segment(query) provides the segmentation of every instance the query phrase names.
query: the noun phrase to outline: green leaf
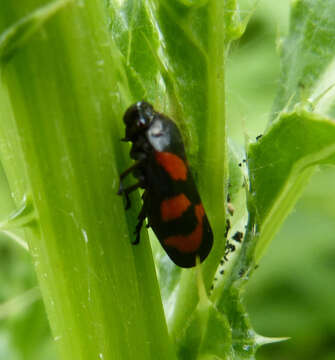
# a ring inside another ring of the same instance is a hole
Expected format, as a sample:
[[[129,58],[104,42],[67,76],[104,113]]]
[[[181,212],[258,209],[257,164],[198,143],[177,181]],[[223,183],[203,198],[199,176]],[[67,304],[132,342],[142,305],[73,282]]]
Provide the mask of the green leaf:
[[[33,202],[30,196],[25,196],[21,203],[19,207],[5,219],[0,222],[0,231],[14,229],[18,229],[26,226],[30,226],[34,224],[36,225],[37,218],[36,217],[36,212],[35,214]]]
[[[132,94],[132,100],[133,102],[145,99],[151,102],[156,106],[163,105],[166,97],[165,92],[165,87],[160,72],[164,70],[162,67],[158,57],[159,41],[159,34],[153,17],[151,8],[148,1],[133,1],[117,2],[111,2],[109,7],[110,21],[110,28],[112,36],[122,55],[122,61],[126,70],[129,87]]]
[[[47,21],[59,11],[73,0],[59,0],[52,3],[46,5],[32,12],[28,15],[22,18],[15,24],[6,30],[0,37],[0,62],[4,63],[9,61],[9,60],[24,44],[28,42],[29,38],[37,32],[43,25]]]
[[[334,88],[335,80],[334,76],[335,26],[334,18],[330,15],[335,9],[334,1],[328,0],[324,1],[299,0],[292,2],[290,33],[284,41],[281,49],[282,65],[282,71],[278,93],[273,110],[272,119],[273,125],[268,128],[265,135],[256,143],[249,145],[248,156],[251,191],[249,206],[251,217],[255,216],[256,226],[255,240],[257,244],[255,262],[259,261],[265,249],[301,194],[313,171],[313,166],[324,162],[328,152],[332,152],[332,144],[331,137],[326,137],[333,132],[333,123],[325,116],[334,114],[335,95]]]
[[[179,342],[178,358],[181,360],[196,359],[202,360],[209,359],[226,359],[231,357],[231,329],[226,316],[218,311],[213,304],[209,302],[199,304],[190,319]]]
[[[224,251],[226,184],[227,186],[228,164],[226,158],[226,142],[224,88],[224,69],[225,57],[230,40],[238,22],[238,13],[235,1],[219,2],[214,0],[186,2],[182,1],[150,0],[150,4],[154,10],[155,18],[155,26],[159,31],[158,63],[160,68],[160,72],[165,83],[168,112],[178,123],[182,130],[184,137],[188,155],[204,205],[214,232],[215,241],[213,250],[204,265],[204,275],[206,286],[209,289],[217,265]],[[176,295],[176,303],[175,310],[169,319],[169,327],[174,338],[178,338],[180,332],[184,326],[185,322],[194,310],[197,303],[197,293],[195,277],[192,270],[181,274],[180,285]]]
[[[279,89],[273,110],[272,119],[276,118],[278,113],[285,107],[288,111],[292,110],[297,103],[301,103],[307,105],[313,102],[316,111],[325,115],[335,115],[335,91],[334,87],[335,79],[335,63],[334,59],[335,47],[335,17],[332,15],[335,11],[335,2],[331,0],[294,0],[291,6],[290,33],[283,43],[281,50],[282,56],[282,72],[279,84]]]
[[[335,123],[331,120],[302,110],[287,114],[282,114],[281,118],[271,126],[267,133],[257,142],[249,146],[248,157],[251,187],[250,202],[250,211],[254,212],[259,233],[255,257],[257,263],[266,247],[285,218],[294,205],[309,178],[311,171],[317,164],[335,164]]]

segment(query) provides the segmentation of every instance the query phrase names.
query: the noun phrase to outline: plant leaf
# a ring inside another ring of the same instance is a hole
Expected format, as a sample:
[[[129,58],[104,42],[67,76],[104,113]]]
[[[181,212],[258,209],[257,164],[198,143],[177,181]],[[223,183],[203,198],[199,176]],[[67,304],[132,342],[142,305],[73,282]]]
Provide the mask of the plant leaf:
[[[257,227],[255,236],[258,236],[255,261],[259,261],[266,247],[296,202],[313,172],[313,166],[324,162],[332,163],[331,157],[333,144],[331,137],[335,124],[326,116],[335,115],[335,94],[334,90],[335,78],[334,66],[335,40],[335,19],[329,15],[335,11],[335,3],[330,0],[297,0],[292,3],[290,33],[284,41],[282,48],[282,71],[278,93],[273,107],[272,120],[273,124],[259,141],[249,146],[248,154],[251,194],[249,205],[251,216],[255,215]]]
[[[7,62],[14,55],[16,51],[24,45],[30,37],[38,31],[43,25],[47,21],[65,6],[73,0],[59,0],[39,8],[20,20],[0,35],[0,62]]]
[[[116,2],[110,3],[109,10],[111,25],[110,27],[112,36],[122,55],[123,64],[126,71],[130,90],[133,96],[133,101],[137,101],[146,99],[155,104],[165,96],[165,88],[160,77],[161,64],[157,54],[160,44],[158,30],[155,26],[155,22],[152,16],[150,7],[148,1],[135,1],[133,0],[119,3]]]
[[[335,164],[335,124],[332,120],[301,110],[287,114],[283,114],[280,118],[258,142],[249,146],[248,157],[251,184],[250,209],[255,212],[256,220],[260,233],[256,249],[256,262],[258,262],[265,248],[295,203],[309,177],[310,172],[316,164]]]
[[[332,15],[335,11],[335,2],[331,0],[297,0],[292,2],[291,9],[291,20],[290,33],[283,43],[282,50],[282,71],[279,89],[273,109],[272,119],[274,119],[283,108],[287,107],[287,110],[292,110],[295,104],[300,103],[316,102],[315,107],[317,112],[327,115],[335,115],[335,109],[334,105],[335,93],[334,87],[335,81],[335,19]]]
[[[178,343],[179,347],[178,352],[178,358],[182,360],[195,359],[227,359],[231,353],[231,329],[228,321],[225,315],[219,312],[211,302],[207,301],[205,303],[200,302],[192,315],[181,339]]]

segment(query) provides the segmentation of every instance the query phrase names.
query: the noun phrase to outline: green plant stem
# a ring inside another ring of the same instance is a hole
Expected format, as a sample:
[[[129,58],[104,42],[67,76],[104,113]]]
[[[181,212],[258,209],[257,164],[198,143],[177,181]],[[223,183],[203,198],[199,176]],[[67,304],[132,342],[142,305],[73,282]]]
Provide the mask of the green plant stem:
[[[58,343],[62,359],[158,359],[173,359],[175,355],[169,341],[153,264],[146,238],[137,248],[131,245],[132,234],[127,231],[135,226],[124,215],[122,200],[116,196],[119,170],[117,164],[125,163],[120,143],[122,107],[118,101],[119,93],[116,83],[122,80],[107,28],[103,1],[89,0],[84,2],[72,3],[58,13],[39,31],[20,45],[2,71],[14,117],[2,115],[0,130],[0,140],[3,163],[17,201],[25,193],[30,194],[37,215],[35,225],[30,225],[26,233],[54,337]],[[28,0],[23,3],[3,3],[0,14],[0,30],[44,4],[40,1]],[[24,169],[18,169],[14,163],[23,157]],[[24,181],[17,184],[15,178],[24,173]],[[135,218],[134,211],[129,218]]]
[[[225,6],[221,1],[211,0],[208,5],[209,21],[210,26],[208,30],[208,57],[207,68],[208,90],[208,104],[206,121],[199,124],[201,136],[199,140],[199,161],[202,171],[200,175],[200,187],[207,196],[203,199],[214,231],[214,244],[210,255],[202,267],[204,281],[208,290],[211,285],[218,263],[224,252],[225,240],[226,214],[225,210],[226,198],[226,187],[228,175],[226,139],[225,96],[224,67],[226,42],[221,39],[225,36],[225,29],[224,16]],[[177,338],[185,325],[186,320],[194,310],[198,302],[198,295],[196,270],[188,270],[183,272],[174,313],[169,323],[169,328],[173,338]]]

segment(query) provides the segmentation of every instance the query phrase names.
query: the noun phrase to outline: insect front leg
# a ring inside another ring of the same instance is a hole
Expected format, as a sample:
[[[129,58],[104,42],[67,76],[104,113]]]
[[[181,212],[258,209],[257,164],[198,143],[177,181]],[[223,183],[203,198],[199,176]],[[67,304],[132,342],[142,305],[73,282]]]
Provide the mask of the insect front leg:
[[[126,189],[123,188],[122,180],[131,173],[138,168],[143,165],[143,161],[141,160],[140,160],[120,174],[120,181],[119,188],[117,194],[120,195],[121,195]]]
[[[138,222],[135,229],[134,233],[136,236],[136,238],[134,242],[131,243],[134,245],[135,245],[139,244],[140,240],[140,232],[144,221],[147,216],[147,202],[146,200],[147,196],[147,192],[145,191],[142,197],[143,203],[141,210],[138,216]]]

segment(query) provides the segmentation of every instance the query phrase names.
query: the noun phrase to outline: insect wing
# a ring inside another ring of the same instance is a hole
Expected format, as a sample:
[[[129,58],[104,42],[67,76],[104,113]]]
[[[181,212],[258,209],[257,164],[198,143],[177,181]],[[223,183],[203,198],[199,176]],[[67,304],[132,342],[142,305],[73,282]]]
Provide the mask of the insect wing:
[[[172,121],[164,117],[160,119],[160,123],[148,137],[154,148],[151,158],[148,162],[147,170],[148,188],[147,205],[149,223],[169,257],[178,265],[182,267],[191,267],[195,265],[197,255],[202,262],[208,255],[213,243],[213,234],[191,172],[186,160],[185,152],[179,131]]]

